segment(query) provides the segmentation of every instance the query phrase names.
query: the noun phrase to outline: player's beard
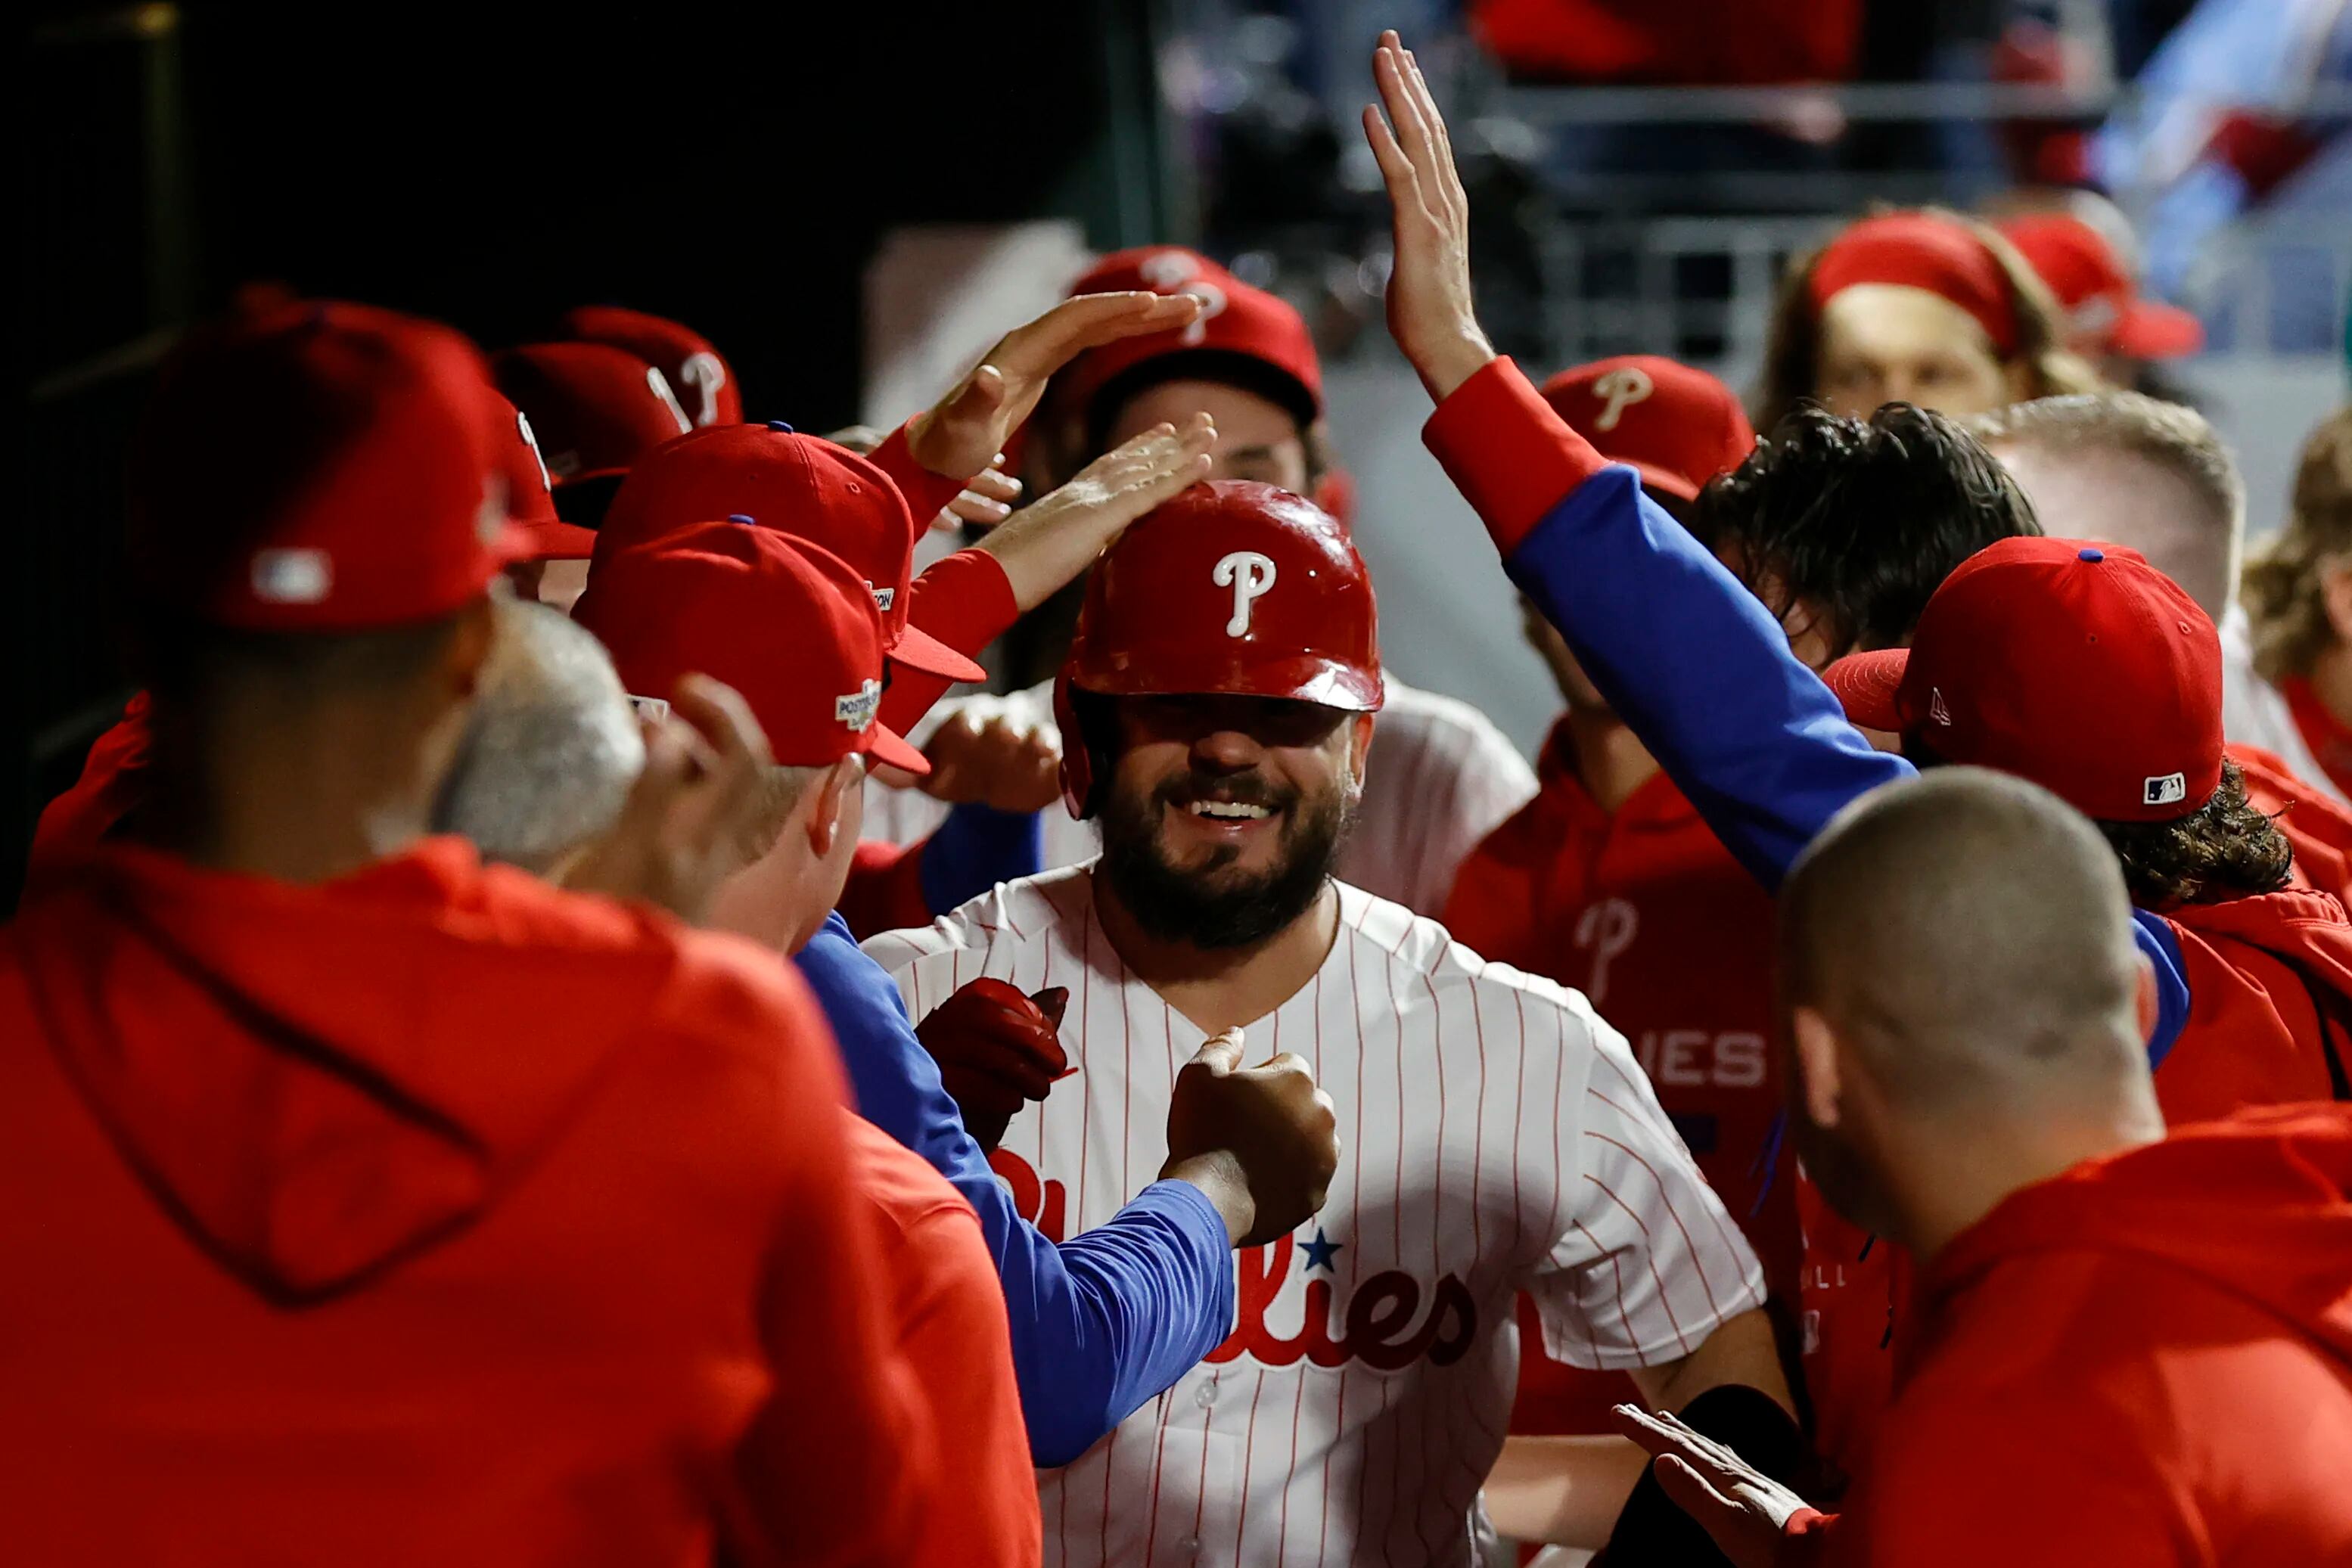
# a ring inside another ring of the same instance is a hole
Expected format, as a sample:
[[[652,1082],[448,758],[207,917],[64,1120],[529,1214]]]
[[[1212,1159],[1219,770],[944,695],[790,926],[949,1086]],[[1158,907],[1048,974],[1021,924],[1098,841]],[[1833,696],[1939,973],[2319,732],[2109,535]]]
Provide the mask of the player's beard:
[[[1300,794],[1278,800],[1261,789],[1259,802],[1280,807],[1283,821],[1275,863],[1261,873],[1237,873],[1230,870],[1241,852],[1230,847],[1216,850],[1205,865],[1181,870],[1162,855],[1158,830],[1163,808],[1195,795],[1232,789],[1233,780],[1192,779],[1180,775],[1141,796],[1114,789],[1105,803],[1101,822],[1103,851],[1100,868],[1118,901],[1148,936],[1208,951],[1255,946],[1281,931],[1310,909],[1328,880],[1353,817],[1353,792],[1341,787],[1312,800]]]

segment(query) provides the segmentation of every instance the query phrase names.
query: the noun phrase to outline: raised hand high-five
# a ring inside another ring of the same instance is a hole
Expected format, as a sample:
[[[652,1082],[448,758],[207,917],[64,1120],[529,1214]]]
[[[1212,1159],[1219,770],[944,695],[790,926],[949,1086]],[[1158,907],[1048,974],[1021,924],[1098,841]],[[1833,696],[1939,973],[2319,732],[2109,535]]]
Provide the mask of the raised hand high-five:
[[[1467,198],[1457,172],[1445,126],[1413,57],[1392,29],[1383,33],[1374,57],[1374,74],[1382,106],[1365,106],[1363,127],[1391,199],[1395,261],[1387,290],[1386,309],[1390,331],[1435,400],[1441,401],[1496,356],[1475,319],[1469,272]]]

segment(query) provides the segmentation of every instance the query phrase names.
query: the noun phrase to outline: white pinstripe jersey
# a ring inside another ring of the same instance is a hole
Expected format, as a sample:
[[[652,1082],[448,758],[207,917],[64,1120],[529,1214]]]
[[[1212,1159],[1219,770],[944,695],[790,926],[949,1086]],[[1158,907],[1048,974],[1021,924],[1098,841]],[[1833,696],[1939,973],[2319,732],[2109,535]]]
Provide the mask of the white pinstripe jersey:
[[[1538,784],[1528,761],[1483,712],[1456,699],[1407,685],[1389,673],[1386,702],[1377,717],[1361,800],[1335,868],[1341,878],[1424,915],[1439,915],[1462,861],[1484,838],[1537,794]],[[864,836],[908,844],[934,831],[948,813],[945,805],[918,790],[893,789],[871,779],[866,787]],[[937,704],[909,737],[921,746],[949,716],[966,709],[1025,726],[1053,727],[1051,682],[1001,696],[982,693]],[[1078,863],[1100,852],[1096,824],[1076,821],[1057,804],[1045,809],[1044,871]]]
[[[1517,1382],[1516,1291],[1534,1294],[1553,1354],[1583,1366],[1621,1367],[1675,1360],[1765,1294],[1758,1263],[1673,1131],[1624,1042],[1576,992],[1477,956],[1406,909],[1341,883],[1339,937],[1311,983],[1245,1032],[1250,1061],[1286,1050],[1305,1057],[1336,1103],[1344,1155],[1325,1211],[1292,1236],[1239,1257],[1239,1324],[1215,1354],[1070,1466],[1041,1476],[1049,1563],[1471,1564],[1486,1531],[1475,1499],[1500,1447]],[[1100,1224],[1158,1174],[1172,1082],[1204,1034],[1124,969],[1094,912],[1089,868],[1077,867],[1002,886],[929,927],[877,936],[866,947],[893,975],[916,1018],[981,974],[1071,992],[1061,1037],[1076,1073],[1014,1118],[993,1162],[1023,1210],[1057,1239]]]

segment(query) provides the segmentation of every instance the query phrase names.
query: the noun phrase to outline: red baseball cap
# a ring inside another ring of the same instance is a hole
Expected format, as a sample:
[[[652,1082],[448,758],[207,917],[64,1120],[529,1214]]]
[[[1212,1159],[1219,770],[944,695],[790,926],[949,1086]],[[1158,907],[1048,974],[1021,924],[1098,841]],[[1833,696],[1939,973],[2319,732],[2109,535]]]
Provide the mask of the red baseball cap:
[[[2221,664],[2218,635],[2210,620],[2183,591],[2135,551],[2113,546],[2050,538],[2011,538],[1985,548],[1956,569],[1927,602],[1909,648],[1858,653],[1831,664],[1823,677],[1855,724],[1916,738],[1943,761],[1999,768],[2041,784],[2095,820],[2137,821],[2177,819],[2203,806],[2220,783],[2222,764]]]
[[[665,699],[687,673],[703,673],[737,689],[762,727],[777,764],[819,768],[857,753],[919,775],[929,769],[922,754],[877,720],[884,660],[882,621],[862,578],[842,559],[815,546],[766,528],[731,520],[691,525],[599,559],[573,616],[603,640],[630,693]]]
[[[984,680],[984,669],[908,622],[914,547],[921,531],[893,480],[868,460],[781,423],[711,426],[667,444],[638,464],[616,493],[600,528],[595,562],[680,527],[714,517],[742,517],[768,529],[808,541],[848,562],[866,582],[883,618],[886,652],[893,662],[953,681]]]
[[[1982,326],[1997,350],[2004,356],[2015,351],[2019,332],[2011,276],[1979,234],[1958,219],[1916,211],[1892,213],[1863,219],[1843,229],[1817,256],[1808,280],[1810,297],[1816,312],[1845,288],[1866,283],[1914,287],[1937,295],[1962,308]]]
[[[2072,345],[2095,354],[2114,354],[2139,360],[2176,359],[2198,352],[2205,341],[2201,322],[2187,310],[2138,296],[2132,276],[2116,250],[2095,226],[2068,213],[2025,214],[2000,223],[2000,229],[2053,291],[2068,313]]]
[[[562,520],[555,508],[551,479],[528,418],[501,394],[492,391],[497,442],[505,479],[509,518],[529,541],[529,559],[541,560],[587,559],[593,551],[595,531]]]
[[[682,324],[664,318],[617,307],[576,308],[562,318],[559,329],[568,338],[621,349],[661,370],[695,427],[738,423],[743,419],[740,392],[730,366],[708,340]]]
[[[453,612],[479,595],[508,563],[529,557],[530,542],[509,523],[496,401],[478,352],[458,333],[439,325],[360,305],[272,299],[194,332],[163,363],[130,461],[128,546],[132,580],[144,601],[221,626],[265,632],[361,632],[429,622]]]
[[[1303,429],[1319,417],[1323,402],[1319,361],[1306,322],[1297,310],[1276,295],[1244,283],[1223,267],[1194,252],[1176,246],[1149,246],[1116,252],[1103,257],[1071,287],[1071,295],[1132,290],[1192,294],[1203,300],[1202,313],[1184,328],[1124,339],[1086,351],[1064,373],[1069,383],[1070,407],[1104,413],[1097,401],[1193,371],[1203,381],[1230,381],[1267,396],[1292,413]]]
[[[693,428],[661,371],[633,353],[597,343],[558,342],[527,345],[502,350],[491,358],[491,371],[499,389],[530,418],[554,487],[620,475],[655,447]]]
[[[1631,355],[1604,359],[1559,372],[1543,385],[1543,395],[1563,420],[1609,461],[1633,465],[1648,486],[1684,500],[1693,500],[1709,479],[1737,467],[1755,449],[1756,434],[1737,395],[1717,377],[1662,356]]]

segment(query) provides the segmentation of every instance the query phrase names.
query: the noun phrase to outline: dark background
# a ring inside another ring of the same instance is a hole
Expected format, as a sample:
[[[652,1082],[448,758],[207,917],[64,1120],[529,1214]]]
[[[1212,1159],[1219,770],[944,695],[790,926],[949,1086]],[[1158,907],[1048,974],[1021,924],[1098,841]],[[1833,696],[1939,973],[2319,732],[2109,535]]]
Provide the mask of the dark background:
[[[68,783],[126,689],[113,655],[121,456],[149,369],[174,329],[253,280],[388,305],[450,321],[489,346],[528,340],[575,303],[621,302],[683,319],[718,343],[737,368],[751,414],[832,429],[857,412],[860,274],[882,233],[905,223],[1075,215],[1101,246],[1169,235],[1144,5],[799,5],[761,6],[513,7],[36,5],[17,26],[18,287],[12,360],[21,402],[10,614],[11,718],[0,766],[0,907],[12,897],[37,806]]]

